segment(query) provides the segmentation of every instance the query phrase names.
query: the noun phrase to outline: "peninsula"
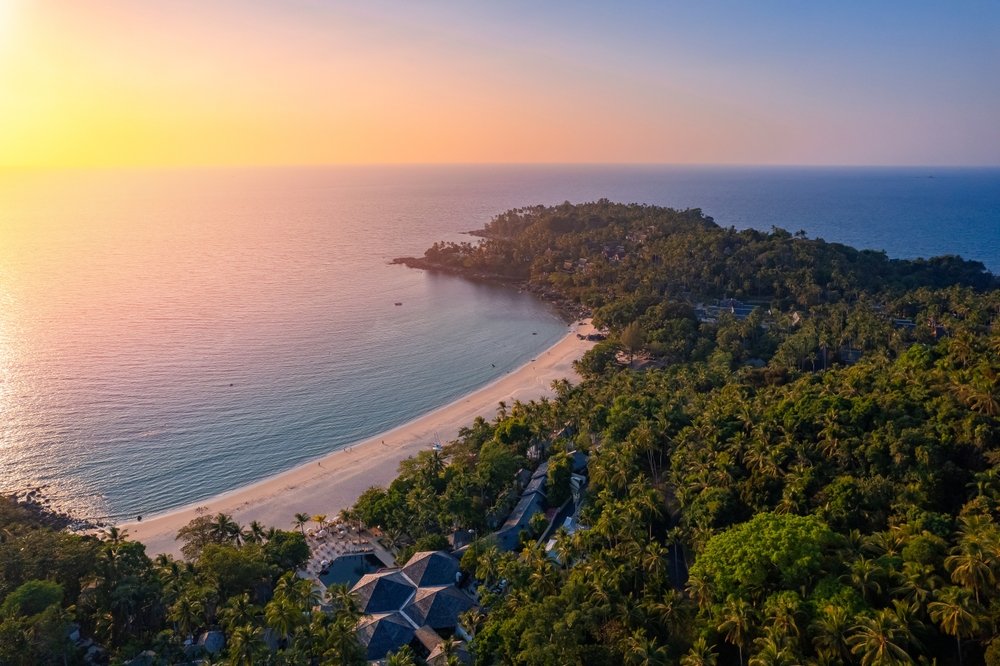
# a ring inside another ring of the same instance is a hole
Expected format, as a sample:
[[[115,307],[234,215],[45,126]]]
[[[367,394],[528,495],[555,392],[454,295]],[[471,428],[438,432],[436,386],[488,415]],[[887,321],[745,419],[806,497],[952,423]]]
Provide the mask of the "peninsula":
[[[1000,581],[1000,291],[996,278],[980,264],[952,256],[902,261],[778,229],[769,232],[722,229],[700,212],[602,202],[521,209],[498,215],[479,244],[436,244],[425,256],[427,263],[478,279],[509,280],[592,311],[592,322],[570,326],[564,339],[517,372],[417,421],[281,476],[187,509],[91,537],[59,533],[0,503],[0,563],[0,592],[8,636],[49,636],[45,644],[10,643],[39,661],[101,649],[122,660],[149,649],[176,661],[188,653],[212,653],[239,664],[267,657],[359,664],[383,657],[395,664],[468,662],[473,654],[483,663],[900,663],[917,656],[943,663],[999,663]],[[365,574],[346,590],[333,576],[331,558],[352,563],[372,552],[398,568]],[[143,543],[154,553],[183,547],[184,561],[165,554],[150,560]],[[591,342],[591,325],[609,334]],[[431,448],[434,432],[446,440]]]

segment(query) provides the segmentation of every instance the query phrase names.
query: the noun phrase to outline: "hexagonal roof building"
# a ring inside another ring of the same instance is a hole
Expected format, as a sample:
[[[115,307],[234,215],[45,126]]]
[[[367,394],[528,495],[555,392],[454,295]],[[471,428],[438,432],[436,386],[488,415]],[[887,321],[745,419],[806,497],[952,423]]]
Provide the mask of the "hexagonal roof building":
[[[451,585],[456,583],[456,576],[459,571],[459,562],[452,556],[442,551],[421,551],[413,555],[401,570],[413,583],[420,587],[430,586]]]
[[[394,570],[364,575],[350,591],[358,599],[359,610],[364,614],[386,613],[399,610],[409,600],[416,590],[413,584],[398,570]]]
[[[389,652],[394,651],[407,644],[413,639],[414,630],[410,623],[397,612],[367,616],[361,619],[357,625],[356,632],[359,642],[365,647],[367,660],[376,660],[384,658]]]
[[[474,606],[474,602],[465,594],[452,585],[426,588],[420,588],[412,602],[404,608],[403,612],[419,626],[427,625],[434,629],[454,629],[458,623],[459,614]]]

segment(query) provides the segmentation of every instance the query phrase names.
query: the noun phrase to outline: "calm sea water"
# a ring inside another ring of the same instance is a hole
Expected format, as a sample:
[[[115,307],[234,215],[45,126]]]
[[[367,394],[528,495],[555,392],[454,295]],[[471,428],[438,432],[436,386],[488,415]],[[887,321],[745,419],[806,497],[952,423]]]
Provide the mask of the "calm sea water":
[[[165,510],[265,477],[411,419],[511,370],[560,338],[567,328],[547,306],[516,292],[387,265],[394,256],[417,254],[436,239],[469,240],[459,232],[480,227],[495,213],[514,206],[605,198],[702,209],[724,226],[767,228],[777,226],[902,257],[962,254],[1000,272],[1000,169],[745,169],[656,167],[374,167],[358,168],[273,169],[0,174],[0,491],[42,486],[56,503],[86,515],[123,517]]]

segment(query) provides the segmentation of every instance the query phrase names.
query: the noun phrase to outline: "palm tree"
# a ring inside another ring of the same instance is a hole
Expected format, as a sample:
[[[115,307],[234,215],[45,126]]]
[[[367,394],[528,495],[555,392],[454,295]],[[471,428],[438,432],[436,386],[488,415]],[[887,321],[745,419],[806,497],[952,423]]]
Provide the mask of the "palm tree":
[[[849,661],[850,649],[847,640],[847,636],[850,630],[851,614],[844,606],[829,604],[823,607],[815,621],[810,626],[810,632],[813,636],[812,643],[818,654],[832,660],[839,660],[845,663]]]
[[[364,662],[364,651],[356,636],[355,630],[356,618],[338,614],[335,621],[331,624],[324,639],[324,649],[322,663],[327,664],[339,664],[343,666]]]
[[[645,630],[640,628],[625,638],[622,647],[625,664],[639,666],[654,666],[668,663],[666,646],[659,645],[655,639],[648,639]]]
[[[955,637],[959,663],[962,664],[962,651],[961,640],[963,636],[970,636],[979,628],[980,620],[977,611],[969,597],[969,591],[965,589],[956,587],[946,587],[939,591],[936,600],[928,604],[928,611],[932,619],[938,623],[944,633]]]
[[[958,543],[951,556],[945,558],[945,566],[949,571],[954,582],[972,589],[978,604],[980,600],[980,590],[997,583],[996,570],[1000,564],[1000,536],[995,525],[989,517],[973,515],[963,518]]]
[[[346,585],[340,583],[331,585],[327,589],[327,595],[333,605],[337,608],[339,613],[357,614],[358,610],[357,601]]]
[[[795,663],[794,657],[784,641],[774,632],[768,632],[767,634],[758,638],[754,641],[755,651],[748,661],[748,666],[790,666]]]
[[[942,584],[942,579],[935,572],[935,566],[927,564],[922,564],[912,561],[907,561],[903,563],[902,571],[897,573],[901,583],[892,590],[893,594],[901,596],[908,601],[922,607],[931,596]]]
[[[287,572],[280,577],[274,589],[274,598],[288,601],[298,608],[303,612],[309,611],[318,600],[318,595],[311,580],[298,578],[293,572]]]
[[[181,634],[186,636],[192,634],[194,630],[200,626],[204,615],[204,606],[200,600],[192,598],[190,595],[184,594],[170,607],[168,614],[168,618],[175,623],[176,628]]]
[[[644,597],[638,609],[642,614],[643,622],[648,628],[659,631],[664,630],[671,631],[677,622],[682,611],[681,604],[681,593],[669,587],[666,592],[660,595]]]
[[[253,520],[243,534],[243,538],[245,542],[259,543],[264,543],[267,539],[266,538],[267,530],[259,521]]]
[[[499,565],[502,555],[496,544],[490,546],[480,553],[476,561],[476,565],[475,575],[478,580],[482,581],[488,586],[493,585],[497,580],[499,576]]]
[[[261,607],[253,604],[248,592],[241,595],[231,597],[220,611],[219,615],[222,626],[231,632],[238,626],[255,626],[262,612]]]
[[[743,649],[746,644],[751,629],[755,622],[755,612],[753,606],[744,600],[730,596],[724,604],[717,629],[722,633],[725,640],[738,648],[740,666],[743,664]]]
[[[402,530],[394,528],[387,528],[382,531],[383,542],[386,548],[395,554],[398,554],[398,550],[402,543],[403,535]]]
[[[711,585],[704,579],[695,575],[689,577],[687,584],[688,590],[691,596],[697,603],[700,610],[706,610],[712,603],[712,598]]]
[[[127,538],[128,531],[121,529],[113,525],[103,529],[100,531],[101,539],[114,545],[121,544]]]
[[[640,554],[639,553],[641,569],[646,574],[645,584],[655,586],[666,578],[669,572],[670,556],[669,549],[656,540],[653,540],[644,545]]]
[[[864,539],[863,548],[877,556],[887,556],[892,557],[898,555],[905,543],[905,537],[898,528],[879,532],[873,534]]]
[[[290,600],[285,598],[277,597],[265,606],[264,618],[266,625],[282,636],[286,643],[290,643],[292,635],[297,627],[304,622],[303,610]]]
[[[412,650],[409,645],[405,645],[397,651],[389,655],[386,660],[386,666],[417,666]]]
[[[305,536],[304,528],[306,524],[310,523],[311,517],[308,513],[296,513],[294,516],[293,526],[299,528],[303,536]]]
[[[770,627],[781,635],[789,638],[798,639],[801,633],[798,624],[798,617],[801,613],[801,598],[793,592],[784,592],[774,596],[774,602],[769,614]]]
[[[680,659],[681,666],[714,666],[717,662],[717,656],[714,650],[714,646],[708,646],[707,641],[704,637],[700,637],[693,642],[691,649]]]
[[[210,526],[210,535],[215,542],[220,544],[229,543],[240,544],[242,537],[242,531],[238,523],[233,520],[231,516],[220,512],[213,519]]]
[[[243,666],[254,663],[254,659],[263,647],[262,634],[261,628],[249,626],[240,626],[233,630],[229,638],[229,662],[235,666]]]
[[[881,594],[882,590],[881,580],[883,572],[882,567],[874,560],[860,556],[851,564],[849,578],[850,582],[861,594],[863,599],[870,604],[872,596]]]
[[[852,654],[859,655],[861,666],[877,666],[910,663],[906,647],[908,642],[907,632],[893,612],[883,608],[872,616],[865,617],[854,628],[848,639]]]
[[[454,637],[448,637],[443,640],[441,644],[442,650],[442,655],[446,658],[446,663],[450,666],[454,663],[457,664],[458,662],[457,658],[458,642]]]
[[[316,522],[321,531],[326,526],[327,516],[326,514],[317,514],[312,517],[312,521]]]
[[[950,573],[952,581],[972,590],[977,604],[980,599],[980,590],[996,584],[996,579],[991,560],[986,553],[978,544],[965,542],[961,542],[955,549],[955,554],[948,556],[943,563]]]
[[[965,384],[954,384],[954,390],[970,409],[986,416],[993,417],[1000,415],[1000,374],[986,364],[976,367]]]

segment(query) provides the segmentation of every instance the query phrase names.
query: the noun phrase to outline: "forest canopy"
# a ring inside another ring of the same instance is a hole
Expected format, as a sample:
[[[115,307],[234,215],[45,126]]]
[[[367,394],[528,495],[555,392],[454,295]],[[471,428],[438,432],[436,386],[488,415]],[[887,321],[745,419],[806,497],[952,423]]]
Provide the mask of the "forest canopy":
[[[411,265],[524,286],[572,313],[588,312],[607,334],[578,363],[581,382],[556,382],[552,399],[501,405],[494,419],[472,421],[442,450],[426,451],[404,462],[392,484],[367,490],[347,515],[379,529],[386,545],[404,558],[415,550],[445,548],[459,532],[477,537],[462,556],[462,569],[478,591],[479,609],[464,618],[478,664],[799,664],[1000,663],[1000,422],[1000,288],[981,264],[950,257],[903,261],[790,232],[724,229],[697,211],[603,202],[517,209],[496,216],[474,244],[437,243]],[[333,590],[325,610],[292,572],[309,554],[302,534],[235,524],[228,515],[202,516],[182,531],[185,559],[148,558],[143,547],[111,529],[99,537],[61,533],[0,500],[0,664],[83,663],[85,650],[67,637],[71,626],[120,661],[151,648],[166,664],[189,656],[183,637],[212,628],[225,632],[228,663],[349,664],[363,661],[354,633],[359,614],[345,590]],[[543,464],[547,493],[542,510],[575,509],[575,529],[548,529],[543,512],[506,548],[494,534],[517,506],[522,485]],[[392,663],[416,663],[411,654],[398,654]]]

